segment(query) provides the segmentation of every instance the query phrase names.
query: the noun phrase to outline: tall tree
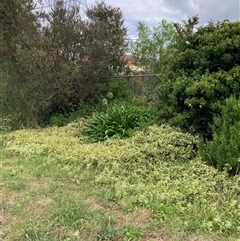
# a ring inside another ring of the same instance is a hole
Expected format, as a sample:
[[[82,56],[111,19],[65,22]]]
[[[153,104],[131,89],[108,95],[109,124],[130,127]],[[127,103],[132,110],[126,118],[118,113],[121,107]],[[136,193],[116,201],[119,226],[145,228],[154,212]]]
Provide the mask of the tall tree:
[[[0,74],[2,80],[0,86],[1,93],[0,106],[4,116],[9,116],[12,122],[15,127],[37,124],[55,113],[66,113],[72,111],[81,99],[92,97],[96,94],[96,86],[100,81],[100,76],[106,74],[109,68],[113,68],[116,70],[122,65],[121,58],[125,48],[125,43],[124,38],[126,34],[126,30],[123,24],[123,18],[120,10],[108,6],[103,2],[97,3],[86,10],[87,20],[82,20],[79,7],[75,6],[67,7],[62,0],[54,0],[53,5],[50,11],[37,13],[32,0],[4,0],[0,2],[0,18],[1,22],[0,43],[1,56],[0,63]]]
[[[87,8],[86,13],[86,19],[82,25],[82,38],[84,42],[81,49],[79,61],[78,61],[82,69],[83,77],[85,81],[84,84],[90,87],[91,90],[94,91],[95,84],[99,82],[103,83],[104,79],[100,79],[101,76],[107,75],[109,69],[113,69],[117,72],[122,70],[121,69],[124,65],[124,60],[122,57],[126,52],[127,45],[125,40],[126,38],[127,30],[124,26],[124,22],[123,15],[120,9],[109,6],[103,1],[97,2],[92,6]]]
[[[81,71],[80,66],[77,65],[76,61],[79,55],[81,43],[81,19],[79,7],[74,5],[67,8],[63,0],[54,1],[50,12],[40,14],[40,16],[44,23],[40,29],[40,37],[42,41],[40,48],[43,54],[41,65],[42,74],[44,75],[47,80],[49,89],[51,94],[47,97],[50,109],[50,114],[56,112],[70,112],[79,101],[81,97],[78,93],[77,87],[82,78],[81,77]]]
[[[177,34],[173,24],[166,21],[167,20],[163,20],[157,26],[152,28],[148,27],[145,22],[138,22],[138,35],[137,39],[133,41],[131,45],[132,53],[137,63],[140,63],[144,67],[146,71],[150,71],[156,73],[160,73],[165,65],[170,60],[173,55],[173,46],[176,41]]]
[[[35,58],[29,54],[34,49],[33,46],[36,41],[37,36],[36,31],[37,26],[36,17],[32,12],[34,5],[32,0],[25,1],[21,0],[17,1],[13,0],[4,0],[0,2],[0,21],[1,19],[0,28],[0,44],[1,56],[0,61],[1,69],[0,67],[1,83],[1,101],[0,103],[2,112],[10,114],[12,119],[17,119],[19,124],[25,119],[31,119],[35,110],[35,106],[31,102],[31,93],[34,93],[35,83],[30,84],[27,78],[28,74],[32,70],[31,65],[28,64]],[[24,112],[25,117],[23,118],[22,113]],[[24,65],[20,64],[24,62]],[[34,108],[30,108],[31,105]]]

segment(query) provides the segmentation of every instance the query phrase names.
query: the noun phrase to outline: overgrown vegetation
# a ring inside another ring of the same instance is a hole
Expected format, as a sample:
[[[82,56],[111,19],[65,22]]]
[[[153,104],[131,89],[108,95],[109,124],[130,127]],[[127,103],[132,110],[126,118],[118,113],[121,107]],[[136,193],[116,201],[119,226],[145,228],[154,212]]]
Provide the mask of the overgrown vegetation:
[[[76,5],[70,6],[59,0],[52,2],[50,11],[38,12],[33,0],[1,0],[0,5],[0,49],[1,53],[0,64],[1,90],[0,109],[0,129],[5,131],[1,136],[1,158],[3,162],[1,173],[1,207],[0,224],[3,228],[0,234],[0,239],[9,240],[124,240],[189,240],[194,239],[239,241],[240,231],[240,75],[240,22],[223,21],[216,23],[211,22],[196,29],[199,17],[192,17],[182,23],[169,23],[164,19],[157,27],[150,29],[145,22],[138,25],[138,39],[132,45],[135,64],[147,73],[153,72],[158,74],[158,83],[154,93],[145,89],[152,84],[140,82],[144,90],[133,97],[127,82],[120,78],[113,81],[109,76],[124,73],[126,46],[126,31],[121,10],[107,6],[103,0],[87,7],[83,17],[81,8]]]
[[[208,142],[200,148],[200,152],[204,160],[211,165],[221,170],[226,169],[231,173],[236,175],[240,173],[240,99],[238,98],[231,97],[228,99],[226,99],[226,103],[221,107],[221,111],[220,115],[214,117],[214,123],[212,126],[213,136],[213,140]]]
[[[164,69],[166,70],[159,75],[160,83],[158,91],[160,101],[159,106],[162,112],[162,117],[171,123],[179,126],[192,133],[197,133],[202,135],[208,139],[212,139],[212,133],[210,125],[213,124],[213,116],[220,113],[220,106],[225,103],[223,102],[232,95],[239,97],[240,89],[240,70],[239,66],[240,60],[239,56],[240,30],[240,21],[232,22],[226,20],[220,23],[213,24],[211,21],[208,25],[200,27],[194,32],[195,25],[198,23],[198,17],[192,17],[183,25],[175,24],[179,40],[174,46],[175,53]]]
[[[183,239],[192,236],[202,236],[209,240],[214,237],[218,240],[238,240],[240,229],[239,217],[240,198],[240,181],[239,176],[229,178],[227,174],[206,165],[198,159],[196,147],[198,140],[191,135],[180,131],[168,126],[153,126],[138,132],[130,138],[121,140],[117,139],[109,139],[101,143],[88,143],[86,139],[81,133],[85,120],[62,127],[53,127],[42,129],[16,131],[3,136],[6,150],[21,154],[21,156],[4,158],[3,166],[5,202],[4,210],[8,215],[8,225],[4,227],[3,232],[6,240],[14,240],[13,231],[16,238],[23,239],[28,235],[30,240],[42,239],[63,240],[67,238],[71,240],[96,240],[100,238],[108,240],[156,240],[162,235],[168,237],[168,240],[178,240],[180,234]],[[17,191],[22,193],[21,198],[14,199],[15,205],[11,206],[7,197],[15,195]],[[33,223],[29,222],[28,211],[31,207],[31,218],[37,217]],[[41,202],[41,211],[35,207]],[[165,232],[161,227],[166,227]]]
[[[65,115],[77,109],[81,101],[97,100],[100,94],[97,90],[99,84],[106,85],[109,80],[101,77],[107,75],[110,69],[117,73],[122,70],[124,63],[121,57],[125,52],[126,45],[124,41],[126,34],[126,29],[123,25],[123,17],[120,9],[106,5],[103,1],[86,8],[84,14],[78,5],[69,6],[62,1],[49,1],[50,10],[45,8],[39,12],[41,5],[37,7],[34,1],[30,0],[25,1],[3,0],[0,4],[0,33],[0,48],[1,52],[0,69],[1,83],[0,87],[1,95],[0,106],[1,114],[8,123],[12,129],[38,126],[41,121],[48,121],[51,115],[61,114]]]
[[[195,16],[182,23],[169,23],[164,20],[156,27],[151,29],[144,23],[139,23],[138,30],[139,39],[133,45],[133,52],[137,62],[141,62],[148,70],[152,70],[159,74],[159,84],[157,90],[159,98],[158,104],[160,112],[160,119],[164,120],[174,125],[179,126],[187,131],[200,134],[208,139],[212,139],[212,131],[210,125],[213,124],[213,116],[220,113],[220,106],[225,103],[223,102],[232,95],[239,97],[240,89],[239,53],[240,33],[240,21],[230,22],[228,19],[218,23],[210,22],[206,25],[197,28],[198,21],[198,17]]]
[[[106,113],[98,113],[93,116],[93,119],[88,122],[85,126],[82,133],[88,136],[89,140],[94,142],[103,141],[111,137],[114,138],[124,138],[129,137],[133,135],[134,131],[143,129],[150,125],[155,124],[157,117],[157,113],[154,109],[146,108],[142,108],[131,105],[125,105],[113,105],[107,108]]]
[[[139,40],[133,45],[135,58],[149,68],[159,72],[159,84],[156,90],[159,97],[157,103],[159,111],[159,120],[163,123],[169,123],[191,133],[200,135],[206,143],[202,156],[205,161],[221,170],[225,168],[230,169],[230,173],[235,174],[239,173],[239,158],[240,154],[239,141],[239,128],[238,124],[239,120],[238,111],[240,87],[239,51],[240,35],[240,21],[230,22],[228,19],[218,23],[210,22],[207,25],[196,28],[199,17],[195,16],[181,23],[169,23],[162,21],[158,27],[151,29],[144,23],[140,23],[138,29],[139,37],[145,38],[143,42]],[[236,101],[229,97],[235,96]]]

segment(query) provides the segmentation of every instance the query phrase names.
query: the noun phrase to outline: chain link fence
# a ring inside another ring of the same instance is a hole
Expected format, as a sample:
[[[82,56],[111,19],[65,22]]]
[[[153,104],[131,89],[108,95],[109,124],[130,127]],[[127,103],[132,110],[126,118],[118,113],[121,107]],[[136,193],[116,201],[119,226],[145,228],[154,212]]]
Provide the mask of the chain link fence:
[[[157,98],[156,89],[156,87],[159,83],[158,75],[156,74],[141,74],[139,75],[128,75],[110,76],[106,78],[109,78],[111,82],[112,81],[117,80],[117,79],[126,82],[127,85],[131,91],[132,95],[135,96],[144,96],[148,97]]]

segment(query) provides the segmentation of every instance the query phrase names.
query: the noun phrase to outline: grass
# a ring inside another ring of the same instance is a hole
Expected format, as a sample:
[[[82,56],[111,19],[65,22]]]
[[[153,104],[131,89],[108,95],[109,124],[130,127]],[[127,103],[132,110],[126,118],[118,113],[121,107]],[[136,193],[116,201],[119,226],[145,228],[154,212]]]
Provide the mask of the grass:
[[[124,214],[116,204],[109,201],[104,201],[104,192],[94,185],[94,171],[83,172],[80,177],[82,181],[77,184],[68,179],[65,172],[60,169],[56,162],[49,165],[43,165],[46,161],[46,157],[38,157],[28,159],[5,150],[1,146],[1,158],[2,162],[1,179],[1,222],[2,230],[0,234],[0,240],[12,241],[19,240],[113,240],[121,240],[121,238],[128,235],[131,230],[130,226],[125,228],[125,221],[133,224],[141,220],[134,221],[141,215],[137,210],[132,217]]]
[[[240,233],[240,177],[231,178],[197,161],[185,162],[168,162],[160,161],[156,163],[153,155],[156,150],[151,150],[151,158],[146,154],[136,152],[136,157],[129,143],[135,141],[135,136],[131,139],[122,141],[116,140],[100,144],[85,144],[80,132],[81,127],[74,125],[66,127],[35,130],[26,130],[4,134],[0,149],[1,167],[1,189],[0,240],[11,241],[19,240],[28,241],[83,240],[87,241],[110,240],[174,241],[181,240],[191,241],[199,240],[239,241]],[[125,152],[133,158],[124,163],[126,156],[122,153],[123,157],[119,158],[119,151]],[[103,160],[96,165],[95,151],[98,159]],[[81,152],[73,152],[77,147]],[[85,150],[87,156],[82,156]],[[66,158],[68,153],[72,158]]]

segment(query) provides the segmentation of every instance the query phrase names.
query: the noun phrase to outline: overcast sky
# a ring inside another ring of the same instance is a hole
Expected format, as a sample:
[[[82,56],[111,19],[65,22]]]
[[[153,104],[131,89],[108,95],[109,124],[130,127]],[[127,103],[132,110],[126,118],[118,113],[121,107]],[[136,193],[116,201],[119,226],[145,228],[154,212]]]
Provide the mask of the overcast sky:
[[[107,4],[115,7],[119,7],[122,11],[124,15],[125,21],[125,26],[127,26],[129,30],[128,35],[132,37],[136,36],[136,26],[139,21],[145,21],[148,26],[156,26],[163,18],[169,21],[180,22],[183,20],[198,14],[200,24],[206,24],[209,20],[217,21],[221,21],[227,18],[230,20],[240,20],[240,0],[104,0]]]

